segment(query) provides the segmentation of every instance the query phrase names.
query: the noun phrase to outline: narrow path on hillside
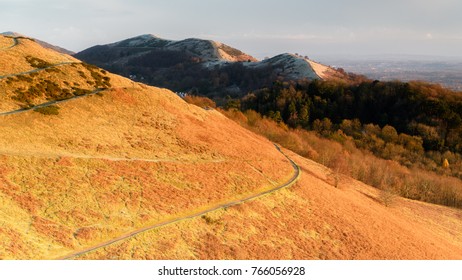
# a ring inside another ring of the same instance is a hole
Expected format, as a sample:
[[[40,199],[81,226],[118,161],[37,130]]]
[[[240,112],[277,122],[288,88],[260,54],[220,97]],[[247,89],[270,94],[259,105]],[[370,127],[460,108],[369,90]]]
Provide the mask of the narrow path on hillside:
[[[67,62],[62,62],[55,64],[50,65],[46,67],[33,69],[28,71],[10,74],[0,76],[0,79],[4,79],[6,78],[13,77],[30,74],[35,73],[46,70],[51,68],[58,67],[64,65],[76,64],[79,62],[74,62],[71,61]]]
[[[45,107],[58,104],[67,102],[76,99],[96,94],[101,92],[105,90],[106,89],[98,89],[89,93],[81,95],[74,96],[66,99],[60,100],[51,101],[27,108],[19,109],[12,111],[5,112],[1,112],[0,115],[1,116],[11,115],[25,112]]]
[[[30,74],[38,72],[63,65],[67,65],[75,63],[77,63],[78,62],[68,61],[66,62],[62,62],[50,65],[46,67],[33,69],[28,71],[23,72],[15,73],[4,75],[0,75],[0,79],[1,79],[18,76],[23,75]],[[19,43],[19,39],[16,37],[12,37],[13,42],[11,46],[5,47],[0,49],[1,50],[6,50],[11,49],[18,45]]]
[[[145,232],[165,226],[190,219],[198,217],[211,212],[240,204],[263,196],[291,186],[300,178],[301,170],[299,166],[281,150],[278,145],[274,144],[277,150],[287,158],[293,168],[294,172],[291,178],[287,182],[264,191],[239,199],[230,201],[226,203],[212,206],[208,209],[204,210],[185,216],[176,218],[162,222],[127,233],[118,237],[77,252],[75,252],[59,258],[59,259],[64,260],[72,259],[93,251],[104,248],[117,242],[126,240]]]
[[[13,41],[12,45],[2,48],[0,48],[0,50],[7,50],[12,48],[18,45],[19,43],[19,42],[18,38],[14,37],[12,38],[10,37]]]

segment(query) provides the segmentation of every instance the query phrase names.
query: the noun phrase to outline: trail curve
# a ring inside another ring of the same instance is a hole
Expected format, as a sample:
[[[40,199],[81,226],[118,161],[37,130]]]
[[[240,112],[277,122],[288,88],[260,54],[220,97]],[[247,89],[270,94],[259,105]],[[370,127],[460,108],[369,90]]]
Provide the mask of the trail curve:
[[[244,198],[213,206],[205,210],[200,211],[186,216],[180,217],[165,221],[146,227],[124,234],[118,237],[93,246],[80,251],[74,252],[58,258],[60,260],[69,260],[91,252],[100,249],[104,248],[117,242],[123,241],[148,231],[179,222],[198,217],[208,213],[229,207],[241,204],[261,197],[266,195],[291,186],[297,182],[301,175],[301,170],[299,166],[281,150],[278,145],[274,144],[277,150],[287,158],[293,168],[294,172],[291,178],[286,182],[270,189],[253,194]]]

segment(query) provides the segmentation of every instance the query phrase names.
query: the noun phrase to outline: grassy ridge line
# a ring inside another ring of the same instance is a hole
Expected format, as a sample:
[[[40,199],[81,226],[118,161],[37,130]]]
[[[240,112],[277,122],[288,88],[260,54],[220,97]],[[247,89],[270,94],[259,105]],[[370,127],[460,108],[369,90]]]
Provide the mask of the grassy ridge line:
[[[217,205],[205,210],[200,211],[189,215],[168,220],[151,226],[145,227],[123,235],[116,238],[97,245],[91,247],[78,252],[72,253],[59,258],[59,260],[66,260],[73,259],[80,256],[102,248],[106,247],[115,243],[121,241],[131,238],[145,232],[165,226],[169,225],[186,220],[198,217],[208,213],[229,207],[241,204],[261,197],[265,195],[270,194],[284,188],[290,187],[298,181],[301,175],[301,170],[299,166],[290,158],[282,151],[278,145],[274,144],[277,150],[285,156],[288,160],[294,169],[294,173],[290,179],[285,183],[275,187],[246,197],[241,199],[232,201],[227,203]]]

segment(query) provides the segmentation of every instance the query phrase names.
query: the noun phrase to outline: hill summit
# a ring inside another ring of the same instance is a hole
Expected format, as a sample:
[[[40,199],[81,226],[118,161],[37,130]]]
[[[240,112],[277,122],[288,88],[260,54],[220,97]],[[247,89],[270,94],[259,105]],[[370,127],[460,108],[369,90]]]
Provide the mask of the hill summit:
[[[146,34],[107,45],[111,48],[126,49],[126,50],[137,49],[147,51],[155,49],[162,49],[166,51],[178,51],[197,56],[199,58],[203,61],[212,61],[219,60],[231,62],[256,61],[255,58],[227,45],[216,41],[193,38],[178,41],[163,39],[151,34]],[[81,54],[86,52],[84,50]]]
[[[74,52],[58,46],[54,45],[51,44],[44,41],[39,40],[34,38],[30,38],[45,48],[51,49],[64,54],[72,55],[75,53]],[[21,37],[26,38],[28,37],[24,35],[16,32],[11,31],[7,31],[7,32],[0,33],[0,35],[8,36],[13,37]]]

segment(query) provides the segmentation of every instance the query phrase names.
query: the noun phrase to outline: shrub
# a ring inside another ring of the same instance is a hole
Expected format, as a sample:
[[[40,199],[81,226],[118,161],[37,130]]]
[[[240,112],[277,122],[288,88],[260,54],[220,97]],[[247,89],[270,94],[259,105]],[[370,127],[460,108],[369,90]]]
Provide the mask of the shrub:
[[[396,197],[396,196],[392,191],[385,189],[384,189],[380,191],[379,196],[379,200],[387,207],[391,206],[393,203]]]
[[[49,105],[51,106],[41,107],[34,109],[34,111],[45,115],[58,115],[59,113],[59,107],[54,105]]]
[[[189,103],[197,106],[203,108],[216,108],[216,103],[210,99],[205,97],[195,96],[191,95],[187,95],[184,99],[185,101]]]
[[[30,56],[26,56],[26,60],[32,67],[37,68],[46,68],[52,66],[52,64],[43,60],[42,59]]]

